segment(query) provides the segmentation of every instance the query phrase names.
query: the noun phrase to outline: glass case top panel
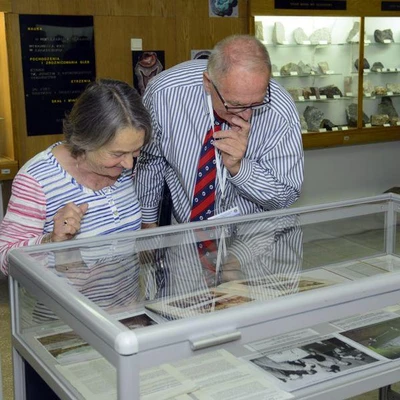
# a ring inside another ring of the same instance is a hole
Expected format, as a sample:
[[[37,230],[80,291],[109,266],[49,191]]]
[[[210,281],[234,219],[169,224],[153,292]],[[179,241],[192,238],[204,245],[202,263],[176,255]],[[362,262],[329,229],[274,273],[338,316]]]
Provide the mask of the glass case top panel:
[[[182,226],[181,230],[172,229],[147,231],[145,235],[121,236],[69,242],[67,247],[48,246],[45,252],[38,247],[24,250],[33,263],[37,264],[58,276],[59,281],[71,286],[110,314],[121,314],[138,304],[144,304],[147,309],[169,319],[173,319],[208,313],[258,301],[269,301],[279,297],[295,295],[300,293],[396,270],[400,267],[400,260],[389,245],[395,234],[388,234],[387,204],[378,202],[330,209],[319,212],[307,212],[270,216],[266,213],[244,218],[240,217],[210,225],[210,222]]]

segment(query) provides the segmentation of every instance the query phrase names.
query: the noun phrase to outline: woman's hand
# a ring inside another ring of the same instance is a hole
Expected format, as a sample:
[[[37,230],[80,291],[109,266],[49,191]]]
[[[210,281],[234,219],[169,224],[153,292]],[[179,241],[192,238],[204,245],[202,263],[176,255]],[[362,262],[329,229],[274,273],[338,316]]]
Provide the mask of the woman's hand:
[[[53,231],[51,234],[51,242],[59,242],[72,239],[77,233],[80,229],[82,219],[84,215],[88,209],[88,203],[77,205],[71,202],[65,205],[65,206],[58,210],[54,217],[54,224]]]

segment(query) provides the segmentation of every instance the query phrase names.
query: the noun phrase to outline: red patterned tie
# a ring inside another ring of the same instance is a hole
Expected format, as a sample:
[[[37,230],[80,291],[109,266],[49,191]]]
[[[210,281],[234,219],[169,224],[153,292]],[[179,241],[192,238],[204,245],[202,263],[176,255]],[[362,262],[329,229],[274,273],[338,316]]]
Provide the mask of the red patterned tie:
[[[213,131],[212,126],[206,134],[200,154],[197,173],[197,178],[194,192],[192,209],[190,219],[192,221],[200,221],[205,220],[214,214],[215,200],[215,190],[216,168],[215,149],[212,143],[213,139],[213,132],[220,131],[222,127],[217,120]],[[197,230],[196,235],[198,240],[197,244],[199,256],[204,270],[206,281],[209,286],[214,286],[216,282],[215,271],[215,267],[218,249],[216,241],[210,238],[210,233],[202,230]]]
[[[211,128],[206,134],[201,151],[198,165],[196,185],[194,191],[192,210],[191,212],[190,221],[200,221],[205,220],[214,214],[215,198],[215,186],[216,170],[215,149],[212,143],[213,139],[213,129]],[[221,130],[221,125],[214,125],[214,132]]]

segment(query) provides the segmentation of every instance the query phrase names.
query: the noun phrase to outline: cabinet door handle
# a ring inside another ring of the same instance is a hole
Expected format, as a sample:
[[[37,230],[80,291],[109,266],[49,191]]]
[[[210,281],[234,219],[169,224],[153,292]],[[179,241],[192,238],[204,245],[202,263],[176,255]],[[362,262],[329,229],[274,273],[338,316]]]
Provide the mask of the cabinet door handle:
[[[194,340],[189,340],[191,348],[194,351],[213,346],[237,340],[241,338],[241,331],[235,331],[227,333],[219,334],[214,334],[210,336],[205,337]]]

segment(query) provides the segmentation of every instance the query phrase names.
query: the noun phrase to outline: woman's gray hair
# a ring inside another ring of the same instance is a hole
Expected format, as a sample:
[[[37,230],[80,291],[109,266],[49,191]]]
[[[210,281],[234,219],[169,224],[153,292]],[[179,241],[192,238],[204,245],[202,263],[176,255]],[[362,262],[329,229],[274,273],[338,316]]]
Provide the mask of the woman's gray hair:
[[[63,130],[66,142],[70,148],[72,156],[76,158],[88,151],[96,150],[113,140],[115,136],[121,129],[128,128],[133,128],[137,130],[143,130],[145,135],[144,145],[150,141],[152,129],[151,118],[143,104],[140,96],[134,88],[125,82],[109,79],[99,79],[94,82],[90,83],[76,101],[71,111],[66,117],[63,122]]]
[[[267,70],[270,74],[271,70],[271,63],[269,54],[263,43],[253,36],[249,35],[232,35],[222,40],[216,44],[209,57],[208,60],[207,70],[211,79],[217,82],[230,71],[233,67],[243,66],[250,70]]]

